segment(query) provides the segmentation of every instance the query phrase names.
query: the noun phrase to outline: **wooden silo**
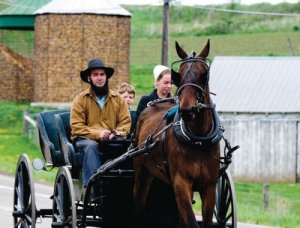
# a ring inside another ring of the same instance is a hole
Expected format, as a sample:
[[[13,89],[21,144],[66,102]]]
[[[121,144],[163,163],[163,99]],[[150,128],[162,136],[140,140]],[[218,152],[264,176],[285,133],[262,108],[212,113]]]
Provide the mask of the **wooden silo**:
[[[110,87],[114,89],[123,81],[130,82],[129,71],[130,20],[131,14],[120,6],[107,1],[93,0],[53,0],[48,4],[41,8],[36,13],[35,30],[35,54],[34,77],[34,92],[33,101],[38,102],[69,102],[73,100],[74,96],[87,87],[86,83],[81,82],[79,74],[81,70],[85,69],[89,60],[96,57],[102,59],[106,65],[115,68],[115,74],[110,80]]]

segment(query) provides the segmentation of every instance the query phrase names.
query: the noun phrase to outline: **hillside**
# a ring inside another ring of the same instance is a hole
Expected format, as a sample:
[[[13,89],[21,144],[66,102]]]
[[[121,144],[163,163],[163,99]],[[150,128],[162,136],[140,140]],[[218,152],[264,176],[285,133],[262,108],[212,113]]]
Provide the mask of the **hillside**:
[[[280,16],[267,15],[271,13],[300,14],[300,3],[292,4],[284,3],[273,5],[265,3],[250,5],[226,4],[214,6],[194,7],[173,6],[171,5],[169,13],[170,17],[169,22],[170,37],[195,36],[209,35],[251,33],[293,31],[299,31],[300,15],[296,16]],[[132,38],[151,37],[161,37],[162,7],[126,7],[132,14]],[[255,12],[260,14],[251,14],[251,12]],[[238,11],[236,12],[229,12],[231,11]]]

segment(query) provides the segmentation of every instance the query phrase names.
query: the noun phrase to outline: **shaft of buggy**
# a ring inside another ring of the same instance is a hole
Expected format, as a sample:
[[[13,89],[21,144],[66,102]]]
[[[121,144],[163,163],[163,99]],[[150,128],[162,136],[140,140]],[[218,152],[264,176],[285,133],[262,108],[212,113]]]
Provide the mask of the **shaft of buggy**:
[[[149,145],[139,149],[137,148],[133,148],[133,149],[128,151],[122,155],[116,158],[105,163],[100,167],[95,175],[91,177],[91,181],[92,180],[98,176],[103,174],[109,170],[113,168],[123,162],[136,156],[144,153],[150,150],[155,147],[158,142],[158,140],[156,140],[156,141]]]

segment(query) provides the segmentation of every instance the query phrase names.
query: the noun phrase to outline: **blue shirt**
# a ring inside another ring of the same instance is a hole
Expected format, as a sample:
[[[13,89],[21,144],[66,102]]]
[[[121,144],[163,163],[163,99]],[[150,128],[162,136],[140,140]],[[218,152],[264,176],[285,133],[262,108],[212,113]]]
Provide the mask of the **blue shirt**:
[[[100,98],[96,96],[96,100],[98,104],[101,109],[103,108],[105,102],[106,96],[103,96],[100,100]]]

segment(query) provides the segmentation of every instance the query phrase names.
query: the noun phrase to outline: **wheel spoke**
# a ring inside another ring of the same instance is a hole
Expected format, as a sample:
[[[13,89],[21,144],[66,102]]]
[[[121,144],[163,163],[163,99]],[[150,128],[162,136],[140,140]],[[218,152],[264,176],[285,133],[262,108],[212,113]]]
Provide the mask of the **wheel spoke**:
[[[57,183],[57,192],[56,197],[55,199],[58,212],[59,221],[62,221],[64,216],[64,213],[62,208],[63,202],[61,201],[63,201],[61,197],[63,191],[63,187],[61,182],[61,178],[60,177]]]
[[[24,221],[25,220],[27,224],[31,225],[32,223],[32,219],[30,215],[26,214],[25,215]]]
[[[20,205],[22,211],[24,208],[24,203],[23,205],[24,199],[24,194],[23,196],[24,192],[23,190],[24,188],[23,180],[21,172],[22,171],[18,172],[17,176],[18,180],[17,193],[18,199],[20,203],[19,205]]]
[[[31,199],[31,195],[29,195],[28,204],[27,204],[25,209],[24,207],[24,210],[26,214],[31,213],[32,209]]]
[[[69,204],[69,200],[68,200],[70,196],[69,195],[67,187],[67,183],[65,178],[64,177],[62,182],[63,190],[61,195],[63,199],[63,204],[61,206],[63,207],[61,207],[63,211],[64,217],[64,223],[67,219],[68,215],[68,207],[70,206]]]
[[[221,204],[222,206],[220,208],[220,214],[223,220],[224,217],[225,218],[227,212],[228,206],[227,207],[228,199],[228,193],[229,195],[228,191],[229,187],[228,186],[225,182],[225,178],[224,177],[222,182],[224,182],[223,185],[223,186],[221,194]]]
[[[228,213],[228,216],[224,219],[224,223],[228,223],[226,222],[229,221],[230,218],[232,218],[232,212]]]
[[[22,209],[23,207],[24,209],[23,202],[21,199],[23,197],[19,197],[23,194],[21,194],[21,190],[19,186],[17,186],[15,192],[16,192],[16,196],[17,200],[16,205],[15,205],[18,211],[21,211]]]
[[[21,228],[29,228],[29,225],[23,220],[22,219]]]
[[[22,221],[22,219],[18,218],[20,219],[16,219],[17,221],[15,225],[16,228],[19,226]]]

